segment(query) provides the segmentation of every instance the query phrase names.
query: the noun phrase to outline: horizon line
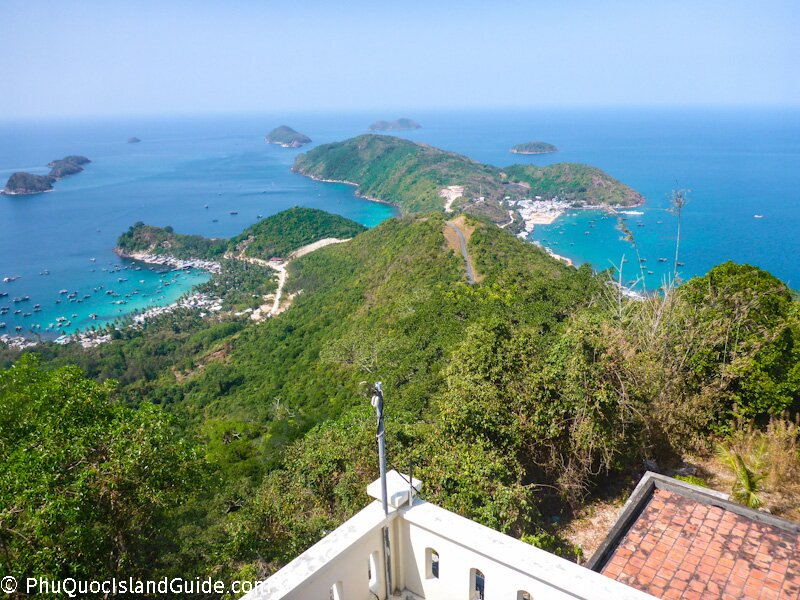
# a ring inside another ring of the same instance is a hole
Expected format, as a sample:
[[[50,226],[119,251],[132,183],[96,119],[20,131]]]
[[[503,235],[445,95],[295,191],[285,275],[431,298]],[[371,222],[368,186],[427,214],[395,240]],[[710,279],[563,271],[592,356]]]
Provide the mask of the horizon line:
[[[321,115],[383,113],[391,112],[403,116],[409,116],[415,112],[430,113],[449,111],[454,112],[504,111],[511,112],[566,110],[725,110],[800,110],[800,102],[796,103],[730,103],[654,104],[650,103],[636,104],[551,104],[527,105],[467,105],[447,106],[443,105],[411,106],[390,106],[325,108],[321,107],[291,108],[284,107],[259,109],[213,109],[185,112],[166,109],[162,111],[78,113],[23,114],[12,116],[7,115],[0,116],[0,123],[5,123],[73,119],[78,119],[163,118],[179,118],[236,116],[285,115]]]

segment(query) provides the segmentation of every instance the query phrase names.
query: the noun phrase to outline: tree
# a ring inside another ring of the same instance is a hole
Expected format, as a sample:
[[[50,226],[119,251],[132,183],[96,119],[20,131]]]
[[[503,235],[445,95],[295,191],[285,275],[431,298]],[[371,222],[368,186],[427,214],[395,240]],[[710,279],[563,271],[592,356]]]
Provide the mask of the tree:
[[[117,575],[135,576],[146,574],[153,566],[160,550],[169,545],[170,527],[164,525],[167,512],[192,495],[202,482],[203,466],[195,447],[182,435],[173,419],[150,403],[133,410],[114,403],[114,383],[99,384],[87,379],[76,366],[47,372],[40,368],[36,359],[26,354],[9,370],[0,373],[0,563],[2,570],[18,577],[37,576],[56,578],[84,576],[96,579]]]

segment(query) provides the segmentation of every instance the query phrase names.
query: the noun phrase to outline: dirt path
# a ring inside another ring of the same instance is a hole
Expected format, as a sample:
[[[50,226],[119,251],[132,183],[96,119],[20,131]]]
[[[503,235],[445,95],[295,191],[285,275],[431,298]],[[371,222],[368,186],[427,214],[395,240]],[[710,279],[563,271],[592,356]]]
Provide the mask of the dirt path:
[[[245,256],[246,246],[236,255],[227,252],[224,258],[238,260],[271,268],[278,273],[278,287],[272,298],[272,304],[264,304],[257,308],[251,315],[251,319],[258,321],[274,316],[287,309],[288,305],[281,308],[285,284],[288,277],[287,267],[293,259],[299,258],[323,247],[334,244],[345,242],[352,238],[343,239],[337,238],[324,238],[295,250],[286,261],[271,261]],[[293,294],[289,296],[290,303],[295,294]]]
[[[476,282],[475,272],[469,255],[467,249],[467,239],[464,233],[455,220],[446,222],[446,227],[455,232],[460,250],[465,262],[466,274],[469,285],[474,285]],[[445,237],[448,238],[448,245],[451,245],[452,241],[445,231]],[[462,221],[461,225],[463,226],[463,218],[460,218]]]

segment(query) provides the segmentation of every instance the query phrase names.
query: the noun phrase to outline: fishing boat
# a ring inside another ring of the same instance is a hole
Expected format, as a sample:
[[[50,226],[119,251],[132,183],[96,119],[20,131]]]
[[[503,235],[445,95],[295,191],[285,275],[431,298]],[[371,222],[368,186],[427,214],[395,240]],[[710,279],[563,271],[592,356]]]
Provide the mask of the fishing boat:
[[[754,218],[758,219],[762,219],[764,215],[756,214],[755,213]]]
[[[230,211],[229,214],[232,215],[238,215],[238,211]]]
[[[660,262],[665,263],[669,260],[667,258],[663,257],[659,257],[658,260]]]
[[[0,297],[7,297],[8,295],[8,293],[6,292],[0,292]]]

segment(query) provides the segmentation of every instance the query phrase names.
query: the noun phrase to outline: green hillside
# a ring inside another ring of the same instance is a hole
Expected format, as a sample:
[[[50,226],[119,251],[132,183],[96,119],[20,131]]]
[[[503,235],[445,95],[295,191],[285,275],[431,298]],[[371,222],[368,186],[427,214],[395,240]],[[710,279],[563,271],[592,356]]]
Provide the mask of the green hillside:
[[[286,293],[294,296],[289,310],[257,323],[231,309],[204,319],[189,310],[165,315],[141,328],[116,331],[112,342],[95,347],[43,345],[34,350],[40,365],[20,361],[8,350],[0,358],[18,365],[0,373],[0,421],[6,440],[43,450],[30,455],[0,444],[0,505],[0,509],[3,570],[21,574],[34,565],[38,574],[55,577],[91,572],[95,578],[111,576],[123,566],[138,576],[213,576],[232,579],[264,578],[365,505],[364,485],[377,477],[373,414],[362,381],[383,381],[386,400],[388,453],[392,466],[404,468],[412,458],[427,499],[496,529],[558,544],[553,516],[563,517],[611,479],[637,474],[645,457],[663,463],[746,432],[741,420],[764,424],[786,413],[785,431],[800,408],[800,309],[785,284],[755,267],[727,263],[673,291],[641,301],[628,300],[589,268],[571,269],[487,221],[467,217],[463,226],[480,284],[466,284],[462,256],[447,246],[443,213],[393,218],[345,243],[323,248],[290,262]],[[272,218],[283,223],[288,251],[309,239],[303,232],[310,224],[335,222],[313,212],[294,220],[297,209]],[[111,505],[102,494],[117,478],[126,482]],[[71,525],[70,545],[59,545],[53,532]],[[274,230],[261,222],[254,233],[274,242]],[[17,499],[35,471],[37,492]],[[72,370],[52,371],[69,364],[81,367],[90,380]],[[139,463],[126,459],[135,438]],[[92,495],[73,497],[83,480]],[[63,498],[64,502],[38,504],[36,498]],[[47,460],[49,447],[67,458]],[[76,419],[53,429],[65,414]],[[102,511],[75,510],[97,504]],[[90,423],[97,412],[99,435]],[[118,385],[96,385],[110,378]],[[331,233],[315,227],[315,236]]]
[[[631,188],[612,178],[602,171],[592,166],[576,163],[557,163],[546,167],[530,165],[513,165],[504,169],[510,180],[529,185],[532,193],[548,198],[555,196],[567,201],[584,203],[597,206],[614,206],[621,207],[639,205],[644,198]]]
[[[365,227],[349,219],[317,209],[294,207],[262,220],[246,229],[240,234],[229,241],[229,250],[234,251],[242,246],[246,247],[245,255],[267,260],[272,257],[288,257],[290,253],[306,245],[325,238],[348,239],[366,230]]]
[[[538,168],[518,165],[503,169],[475,162],[464,156],[391,136],[363,135],[349,140],[319,146],[297,157],[294,168],[297,172],[316,179],[343,181],[358,185],[358,195],[395,204],[406,214],[443,209],[444,201],[438,194],[446,186],[462,186],[466,189],[455,207],[475,215],[484,216],[499,224],[508,222],[508,208],[504,199],[530,198],[537,195],[547,199],[558,196],[577,204],[632,206],[642,202],[643,198],[633,190],[599,170],[585,165],[564,163]]]
[[[211,239],[195,235],[176,234],[171,227],[157,227],[137,222],[117,239],[117,248],[120,253],[127,255],[138,253],[158,255],[167,255],[182,259],[195,259],[212,260],[220,258],[228,246],[227,241],[223,239]]]

